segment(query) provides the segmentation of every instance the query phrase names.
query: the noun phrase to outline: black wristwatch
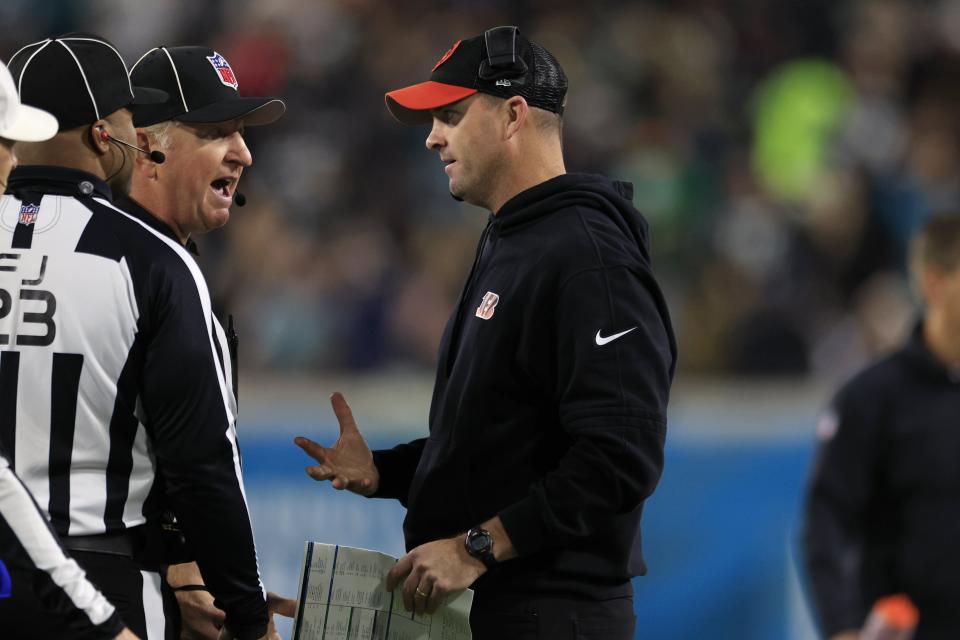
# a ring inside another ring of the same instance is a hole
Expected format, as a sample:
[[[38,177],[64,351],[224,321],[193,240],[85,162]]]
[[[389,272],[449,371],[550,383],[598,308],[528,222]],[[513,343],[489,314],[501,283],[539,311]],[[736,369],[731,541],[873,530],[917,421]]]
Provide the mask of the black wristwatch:
[[[474,527],[467,532],[464,543],[467,553],[471,556],[478,559],[490,570],[498,564],[493,553],[493,546],[494,542],[490,532],[480,527]]]

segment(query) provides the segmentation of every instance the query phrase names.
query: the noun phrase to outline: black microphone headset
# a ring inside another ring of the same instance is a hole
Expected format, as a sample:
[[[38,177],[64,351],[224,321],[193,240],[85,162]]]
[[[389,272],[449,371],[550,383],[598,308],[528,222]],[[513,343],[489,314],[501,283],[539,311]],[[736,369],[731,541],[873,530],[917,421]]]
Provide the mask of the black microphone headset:
[[[489,29],[485,32],[484,36],[487,53],[487,59],[482,61],[478,71],[479,78],[488,81],[505,80],[502,85],[508,87],[516,85],[525,85],[528,79],[526,75],[529,69],[527,64],[519,54],[517,47],[517,36],[520,30],[515,26],[503,26]]]
[[[115,144],[126,146],[146,155],[156,164],[161,164],[165,162],[166,158],[165,154],[157,150],[150,151],[111,136],[102,126],[98,128],[101,141],[111,142]],[[238,191],[234,195],[234,200],[237,206],[243,207],[246,203],[246,197]]]

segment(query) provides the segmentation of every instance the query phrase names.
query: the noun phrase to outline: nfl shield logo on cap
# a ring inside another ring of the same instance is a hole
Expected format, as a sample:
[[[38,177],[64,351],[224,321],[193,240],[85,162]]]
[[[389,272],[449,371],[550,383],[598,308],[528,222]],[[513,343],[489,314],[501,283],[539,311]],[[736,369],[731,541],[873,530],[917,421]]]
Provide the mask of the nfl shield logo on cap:
[[[31,225],[35,223],[39,212],[39,205],[34,204],[24,203],[21,207],[19,215],[18,223],[22,225]]]
[[[238,89],[238,82],[229,64],[223,56],[216,52],[211,56],[206,57],[218,74],[221,81],[224,85],[232,87],[234,89]]]

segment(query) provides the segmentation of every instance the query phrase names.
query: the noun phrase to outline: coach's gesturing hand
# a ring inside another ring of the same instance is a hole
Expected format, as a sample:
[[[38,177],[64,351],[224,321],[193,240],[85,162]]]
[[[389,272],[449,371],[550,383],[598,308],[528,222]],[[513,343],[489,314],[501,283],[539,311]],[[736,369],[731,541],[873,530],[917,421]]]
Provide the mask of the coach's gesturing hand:
[[[368,496],[375,492],[379,484],[379,475],[370,450],[356,424],[349,406],[340,391],[331,395],[331,404],[339,423],[340,434],[338,439],[332,447],[327,448],[303,437],[298,437],[293,441],[320,464],[306,468],[307,474],[317,481],[330,480],[333,487],[339,490],[346,489],[361,495]]]

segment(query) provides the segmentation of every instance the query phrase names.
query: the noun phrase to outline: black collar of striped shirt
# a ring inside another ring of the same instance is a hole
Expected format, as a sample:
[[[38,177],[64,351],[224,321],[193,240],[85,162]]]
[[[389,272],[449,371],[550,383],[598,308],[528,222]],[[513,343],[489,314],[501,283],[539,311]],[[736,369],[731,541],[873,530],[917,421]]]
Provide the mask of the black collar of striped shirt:
[[[118,199],[115,204],[124,211],[135,217],[154,229],[179,243],[179,239],[172,229],[164,222],[153,214],[130,196],[125,196]],[[192,254],[198,257],[199,253],[196,243],[189,237],[183,246]]]
[[[33,165],[18,166],[11,172],[7,187],[7,192],[15,195],[19,192],[37,192],[54,195],[64,195],[78,197],[100,197],[112,202],[113,197],[111,189],[105,181],[84,171],[62,167]]]

